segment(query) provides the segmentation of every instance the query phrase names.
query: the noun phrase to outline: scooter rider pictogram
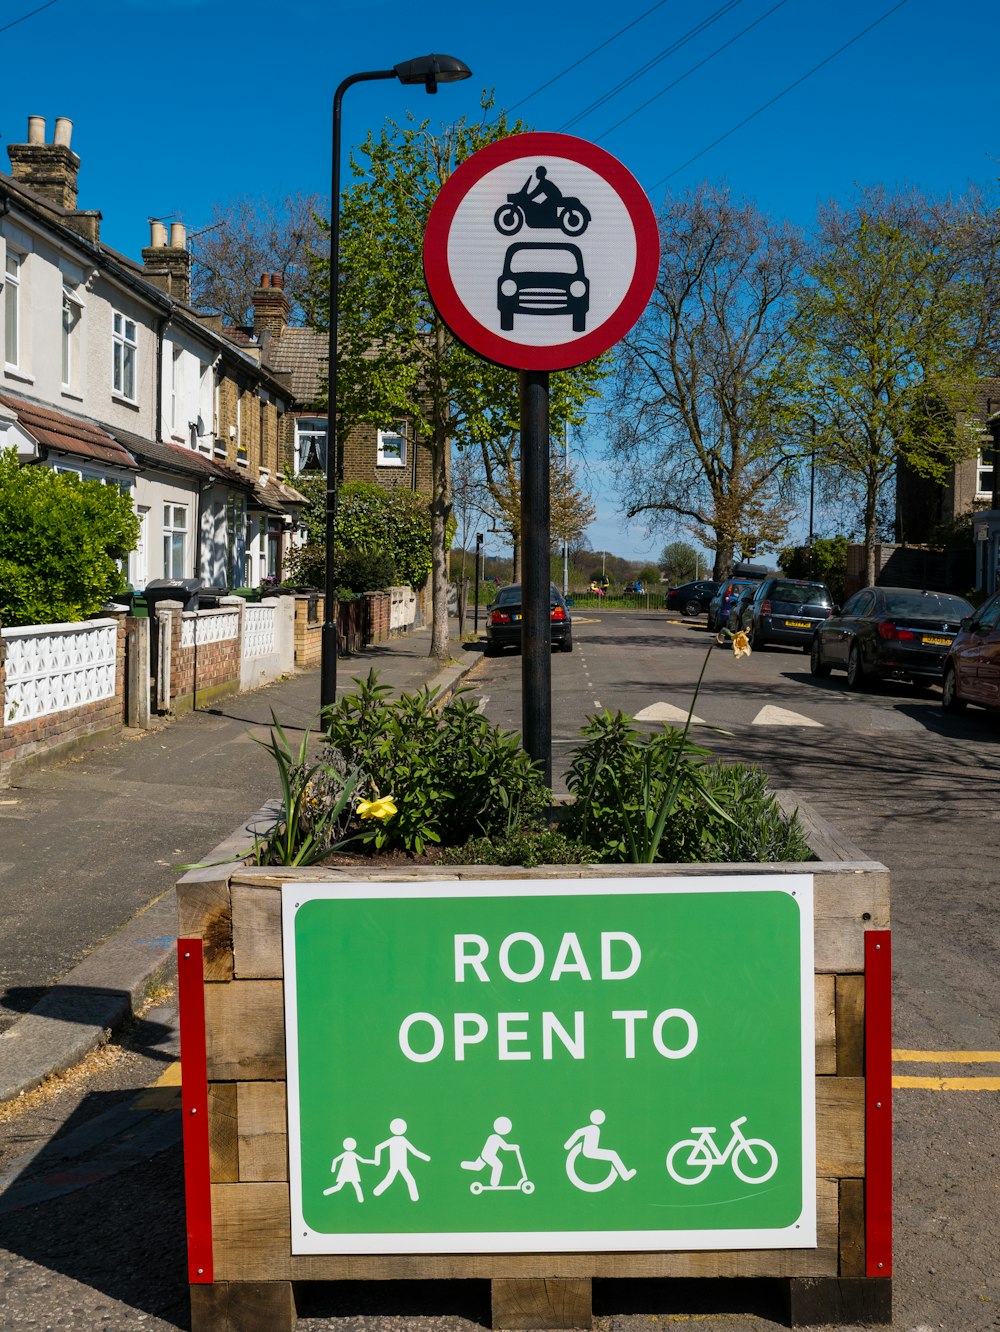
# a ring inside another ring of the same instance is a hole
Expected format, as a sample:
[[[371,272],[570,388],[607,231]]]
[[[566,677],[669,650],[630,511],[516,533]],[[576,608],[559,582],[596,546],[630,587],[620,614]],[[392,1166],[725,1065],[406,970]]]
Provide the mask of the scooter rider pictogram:
[[[519,1191],[530,1195],[534,1190],[534,1183],[528,1179],[519,1145],[506,1140],[505,1136],[511,1132],[512,1122],[507,1116],[498,1116],[494,1122],[493,1129],[477,1158],[472,1161],[461,1161],[461,1168],[472,1171],[480,1171],[486,1166],[490,1167],[490,1181],[485,1184],[480,1180],[472,1181],[470,1191],[476,1195],[489,1191]],[[516,1161],[520,1176],[516,1180],[504,1182],[504,1161],[500,1153],[509,1153]]]
[[[497,209],[494,218],[495,227],[504,236],[516,235],[526,223],[530,229],[560,229],[568,236],[579,236],[585,231],[591,220],[591,214],[578,198],[564,195],[557,185],[549,178],[547,168],[540,164],[533,173],[538,182],[533,186],[530,175],[520,191],[507,195],[507,202]]]

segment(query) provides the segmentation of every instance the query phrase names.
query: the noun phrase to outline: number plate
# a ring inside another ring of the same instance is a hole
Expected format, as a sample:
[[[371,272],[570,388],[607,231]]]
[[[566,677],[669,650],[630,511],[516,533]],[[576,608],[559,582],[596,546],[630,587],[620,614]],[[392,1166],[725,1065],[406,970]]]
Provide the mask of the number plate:
[[[807,629],[811,627],[809,621],[797,620],[785,620],[785,626],[791,628]]]
[[[520,622],[522,618],[522,613],[516,613],[511,616],[512,622]]]
[[[952,640],[950,637],[941,635],[924,635],[922,638],[922,644],[927,645],[935,645],[950,646]]]

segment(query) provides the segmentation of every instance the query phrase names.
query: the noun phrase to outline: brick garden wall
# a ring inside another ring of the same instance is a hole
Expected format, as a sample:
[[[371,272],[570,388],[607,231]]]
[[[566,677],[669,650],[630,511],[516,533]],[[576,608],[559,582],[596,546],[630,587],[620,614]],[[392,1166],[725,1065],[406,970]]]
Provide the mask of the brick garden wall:
[[[171,637],[170,711],[176,713],[188,712],[197,704],[239,692],[240,684],[243,600],[233,597],[231,602],[218,610],[189,613],[169,611],[160,619],[169,621]]]

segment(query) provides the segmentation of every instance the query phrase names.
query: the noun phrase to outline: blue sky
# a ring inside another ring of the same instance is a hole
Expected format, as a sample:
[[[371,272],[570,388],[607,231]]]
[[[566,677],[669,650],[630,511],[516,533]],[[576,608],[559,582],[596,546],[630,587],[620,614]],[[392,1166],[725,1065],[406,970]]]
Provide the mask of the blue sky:
[[[0,11],[5,63],[0,129],[3,144],[25,141],[28,115],[61,116],[74,121],[72,146],[81,158],[79,207],[101,209],[104,240],[135,257],[148,239],[147,217],[174,215],[194,230],[210,218],[212,204],[242,194],[330,193],[330,103],[335,85],[349,72],[383,68],[432,50],[457,55],[472,68],[473,79],[441,90],[436,98],[389,81],[353,87],[344,100],[344,146],[408,109],[436,120],[476,115],[483,87],[537,129],[563,130],[595,141],[630,167],[657,206],[666,192],[720,179],[776,215],[808,227],[821,200],[848,197],[856,183],[914,184],[939,194],[997,179],[1000,148],[990,49],[997,22],[997,0],[836,0],[630,0],[615,6],[596,0],[512,0],[502,5],[400,0],[182,0],[55,0],[37,12],[38,0],[6,0]],[[624,527],[615,509],[611,469],[600,465],[602,439],[596,430],[585,440],[600,513],[589,534],[593,547],[639,558],[658,553],[667,538]]]

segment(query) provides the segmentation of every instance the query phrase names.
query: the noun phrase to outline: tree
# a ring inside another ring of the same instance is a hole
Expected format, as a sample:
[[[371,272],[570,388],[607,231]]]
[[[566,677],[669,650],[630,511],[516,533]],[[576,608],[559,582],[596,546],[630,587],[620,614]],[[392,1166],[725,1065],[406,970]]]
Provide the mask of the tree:
[[[429,514],[426,497],[404,488],[387,489],[375,484],[350,483],[340,488],[335,530],[338,570],[354,555],[385,554],[390,558],[398,581],[416,588],[424,585],[431,567]],[[309,501],[300,518],[307,531],[307,543],[291,557],[291,573],[296,580],[322,588],[325,582],[326,492],[325,477],[318,474],[296,478],[296,485]]]
[[[812,544],[783,549],[778,553],[780,566],[784,574],[789,577],[824,582],[829,588],[834,602],[840,604],[844,601],[847,573],[848,540],[841,535],[833,538],[817,538]]]
[[[212,206],[212,222],[192,233],[192,292],[194,305],[223,314],[226,323],[245,327],[253,322],[252,298],[263,273],[278,273],[284,280],[284,291],[290,302],[292,322],[302,322],[303,303],[309,283],[307,255],[321,243],[320,215],[328,211],[326,201],[315,195],[293,195],[276,204],[268,199],[242,196]]]
[[[483,97],[483,119],[471,125],[464,119],[433,131],[427,121],[388,122],[378,136],[371,134],[352,160],[354,181],[342,198],[337,443],[342,448],[349,430],[360,421],[380,426],[405,416],[410,421],[411,446],[428,449],[431,459],[432,607],[431,655],[445,657],[448,650],[446,531],[451,514],[450,450],[509,436],[519,418],[517,373],[481,360],[452,338],[429,299],[422,269],[423,238],[430,207],[454,169],[480,147],[524,128],[503,115],[490,117],[491,100]],[[557,377],[570,387],[560,398],[553,387],[553,431],[565,420],[582,421],[581,403],[595,392],[596,370],[586,368]],[[319,328],[327,326],[329,262],[325,251],[311,255],[310,320]]]
[[[140,528],[129,496],[115,487],[36,465],[19,466],[15,449],[0,451],[0,622],[9,626],[83,621],[123,591],[127,582],[120,565],[137,544]]]
[[[919,475],[942,482],[956,462],[975,453],[979,438],[956,423],[970,409],[973,380],[988,367],[986,356],[995,337],[1000,285],[981,233],[990,222],[979,200],[931,201],[914,190],[891,195],[881,187],[863,191],[848,208],[830,203],[820,214],[817,252],[802,294],[798,327],[810,360],[810,399],[815,420],[818,461],[860,492],[866,577],[873,584],[880,509],[901,461]],[[996,221],[990,230],[996,247]]]
[[[801,390],[802,362],[790,325],[804,254],[803,240],[790,226],[774,224],[749,202],[735,202],[725,190],[707,184],[668,202],[660,218],[661,256],[657,285],[645,314],[621,345],[610,406],[613,452],[623,469],[621,489],[629,518],[643,512],[668,528],[682,525],[715,551],[715,577],[728,574],[737,548],[746,556],[779,543],[793,514],[792,503],[801,444],[794,422],[794,405]]]
[[[686,542],[674,541],[665,546],[660,557],[660,570],[669,583],[675,586],[696,579],[699,571],[699,557],[695,548]]]

